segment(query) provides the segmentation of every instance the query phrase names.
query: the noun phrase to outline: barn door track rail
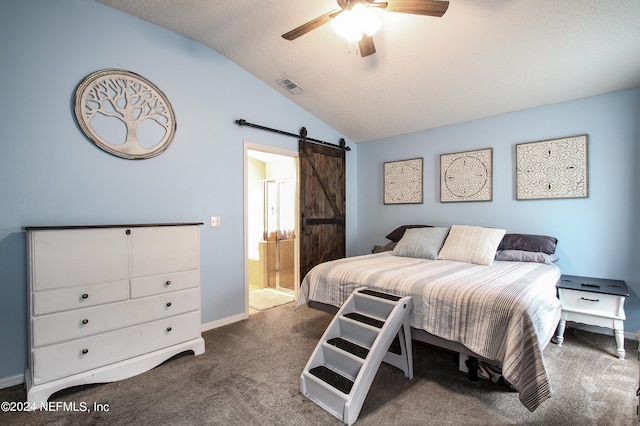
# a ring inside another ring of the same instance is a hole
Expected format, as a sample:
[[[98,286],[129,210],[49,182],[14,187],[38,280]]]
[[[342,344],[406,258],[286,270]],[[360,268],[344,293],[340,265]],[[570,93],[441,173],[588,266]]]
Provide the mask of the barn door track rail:
[[[263,126],[248,122],[243,119],[238,119],[234,122],[240,126],[247,126],[284,135],[294,137],[305,141],[324,145],[332,147],[346,151],[350,151],[352,149],[347,146],[344,138],[340,138],[339,145],[316,139],[307,136],[307,130],[305,127],[301,127],[299,134],[296,134],[284,131]]]

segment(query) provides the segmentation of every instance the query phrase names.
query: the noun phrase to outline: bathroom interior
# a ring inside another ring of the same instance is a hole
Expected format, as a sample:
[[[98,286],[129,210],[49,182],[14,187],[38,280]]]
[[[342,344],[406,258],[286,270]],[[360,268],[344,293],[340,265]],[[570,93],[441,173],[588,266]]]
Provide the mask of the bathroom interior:
[[[249,150],[247,159],[248,219],[247,223],[249,296],[250,314],[265,310],[294,300],[296,287],[296,246],[295,241],[297,188],[296,183],[296,158],[287,156],[254,150]]]

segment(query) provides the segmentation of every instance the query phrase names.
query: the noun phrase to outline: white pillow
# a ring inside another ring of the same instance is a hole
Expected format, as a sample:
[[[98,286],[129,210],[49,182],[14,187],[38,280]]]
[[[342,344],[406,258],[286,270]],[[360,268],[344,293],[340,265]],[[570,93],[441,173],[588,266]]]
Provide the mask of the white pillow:
[[[488,228],[475,226],[457,225],[453,225],[438,255],[438,259],[445,260],[450,260],[477,264],[482,265],[488,265],[492,264],[496,254],[497,249],[506,232],[505,229]]]
[[[406,230],[403,236],[397,244],[393,251],[394,255],[398,256],[429,259],[433,260],[437,260],[439,252],[446,238],[449,231],[449,227],[429,227],[427,228],[411,228]]]

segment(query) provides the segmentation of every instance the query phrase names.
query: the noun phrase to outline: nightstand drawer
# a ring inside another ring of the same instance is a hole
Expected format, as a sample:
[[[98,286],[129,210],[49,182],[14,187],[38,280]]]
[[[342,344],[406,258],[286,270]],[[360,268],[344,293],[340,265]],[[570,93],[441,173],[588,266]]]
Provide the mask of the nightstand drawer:
[[[576,312],[590,315],[601,316],[609,318],[621,319],[625,319],[623,307],[624,297],[620,296],[583,291],[559,288],[558,291],[563,311]]]

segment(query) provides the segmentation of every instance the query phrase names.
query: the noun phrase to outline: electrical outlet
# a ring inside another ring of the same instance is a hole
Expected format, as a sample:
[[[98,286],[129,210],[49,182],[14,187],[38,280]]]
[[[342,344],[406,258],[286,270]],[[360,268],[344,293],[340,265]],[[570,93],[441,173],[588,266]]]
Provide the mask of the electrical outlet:
[[[217,227],[221,226],[221,217],[219,216],[212,216],[211,219],[211,227]]]

